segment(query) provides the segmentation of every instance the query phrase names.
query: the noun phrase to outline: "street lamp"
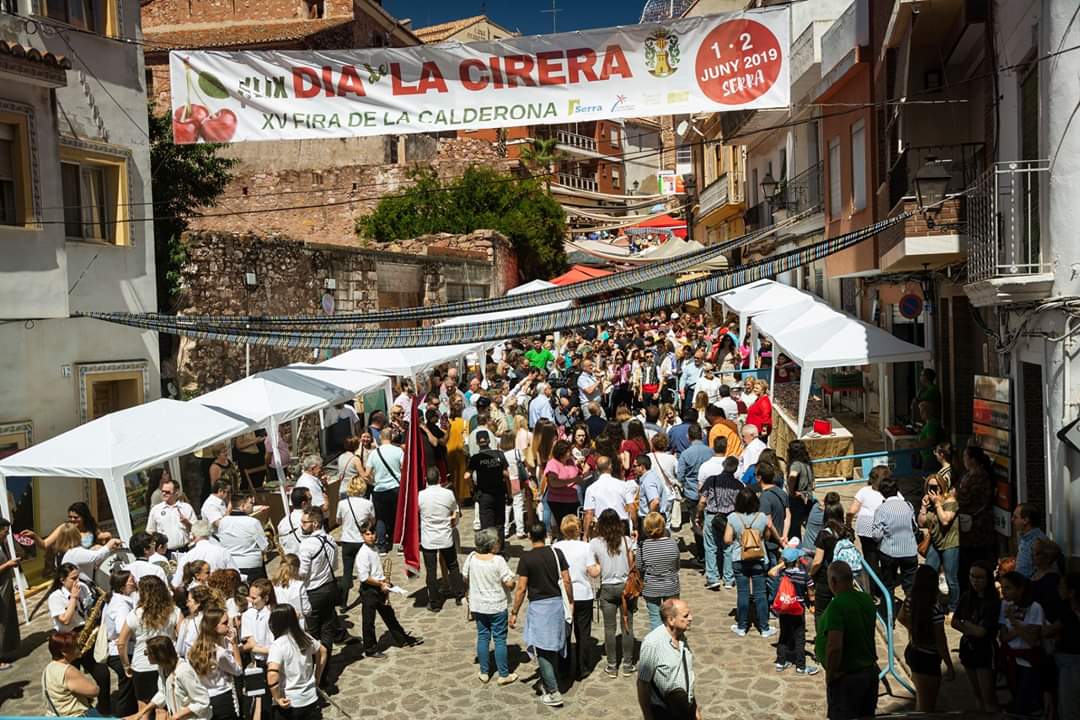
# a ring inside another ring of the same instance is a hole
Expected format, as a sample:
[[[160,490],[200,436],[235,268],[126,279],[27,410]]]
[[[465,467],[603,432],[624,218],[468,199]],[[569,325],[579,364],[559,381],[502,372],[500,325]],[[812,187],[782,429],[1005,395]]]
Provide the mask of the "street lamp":
[[[780,185],[775,179],[769,170],[760,184],[763,195],[766,199],[772,201],[780,191]]]
[[[940,211],[951,177],[943,162],[931,156],[915,175],[914,180],[918,208],[924,214],[928,227],[934,227],[936,217]]]

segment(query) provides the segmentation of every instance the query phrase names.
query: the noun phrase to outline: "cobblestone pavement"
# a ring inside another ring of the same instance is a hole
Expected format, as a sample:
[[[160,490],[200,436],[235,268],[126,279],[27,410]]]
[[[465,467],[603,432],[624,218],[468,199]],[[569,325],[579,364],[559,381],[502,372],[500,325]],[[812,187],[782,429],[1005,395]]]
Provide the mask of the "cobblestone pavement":
[[[608,678],[604,673],[602,620],[595,617],[593,627],[595,668],[589,677],[566,688],[564,709],[550,709],[540,705],[530,677],[535,673],[536,663],[524,661],[520,626],[509,635],[511,666],[523,680],[508,687],[479,684],[475,653],[475,628],[465,617],[465,609],[448,602],[442,613],[431,614],[423,604],[426,594],[422,578],[403,581],[401,556],[394,556],[393,580],[411,592],[409,598],[394,596],[393,603],[405,629],[426,639],[422,646],[409,649],[389,648],[386,660],[358,659],[359,643],[336,649],[344,666],[339,682],[340,693],[333,699],[353,718],[486,718],[536,716],[558,713],[594,718],[639,717],[633,677]],[[821,718],[825,716],[824,673],[809,677],[774,672],[775,638],[763,639],[754,631],[742,639],[729,632],[736,598],[735,590],[706,591],[702,575],[686,566],[682,572],[682,597],[688,601],[695,617],[689,640],[695,653],[697,673],[696,691],[706,718]],[[48,656],[44,644],[49,625],[42,611],[24,634],[23,656],[12,670],[0,672],[0,715],[43,714],[39,677]],[[941,706],[963,707],[969,692],[963,677],[943,687]],[[881,696],[878,713],[911,709],[914,702],[894,681],[892,686],[898,697]],[[643,610],[635,617],[635,631],[640,640],[647,632],[647,617]],[[360,635],[358,606],[349,612],[353,635]],[[513,539],[510,555],[518,557],[526,544]],[[333,720],[342,714],[330,707],[324,715]],[[471,510],[466,510],[463,527],[471,527]],[[812,648],[812,618],[807,631],[808,648]],[[880,655],[884,659],[885,648],[879,637]],[[689,537],[688,527],[679,535]]]

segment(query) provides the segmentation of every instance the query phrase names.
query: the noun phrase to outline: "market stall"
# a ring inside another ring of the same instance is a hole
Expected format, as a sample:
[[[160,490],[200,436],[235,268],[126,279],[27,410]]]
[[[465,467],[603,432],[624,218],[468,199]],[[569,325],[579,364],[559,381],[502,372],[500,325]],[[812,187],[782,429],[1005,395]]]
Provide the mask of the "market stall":
[[[754,318],[755,330],[772,339],[775,354],[782,353],[800,366],[798,400],[787,408],[795,421],[792,429],[797,437],[802,437],[807,418],[825,418],[824,405],[810,412],[811,392],[815,371],[829,368],[854,367],[872,364],[921,361],[930,359],[929,350],[904,341],[877,327],[861,321],[847,314],[833,310],[816,301],[813,305],[782,309]],[[775,388],[775,363],[770,387]]]
[[[796,288],[771,280],[763,280],[710,296],[712,302],[721,304],[727,310],[736,314],[739,320],[739,338],[744,337],[749,321],[753,316],[787,310],[776,317],[790,318],[793,322],[801,317],[799,313],[793,312],[793,306],[802,306],[814,302],[821,305],[814,297]]]
[[[822,415],[831,425],[831,432],[820,434],[812,430],[799,436],[796,432],[796,419],[778,402],[773,402],[773,427],[769,439],[769,443],[779,456],[786,458],[789,444],[797,438],[803,441],[813,459],[849,456],[855,454],[854,439],[852,433],[835,418]],[[814,464],[814,469],[816,478],[851,478],[854,467],[854,461],[849,459]]]

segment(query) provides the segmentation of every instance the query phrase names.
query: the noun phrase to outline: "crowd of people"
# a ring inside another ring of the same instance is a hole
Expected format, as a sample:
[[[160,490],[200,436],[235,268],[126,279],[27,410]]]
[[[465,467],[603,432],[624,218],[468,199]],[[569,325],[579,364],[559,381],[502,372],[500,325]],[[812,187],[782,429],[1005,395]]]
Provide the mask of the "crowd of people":
[[[916,685],[918,710],[934,710],[941,683],[956,674],[945,623],[960,634],[959,655],[980,710],[999,709],[998,678],[1008,681],[1008,708],[1023,713],[1059,707],[1059,718],[1076,717],[1080,682],[1080,575],[1062,573],[1060,549],[1039,530],[1040,509],[1021,504],[1012,520],[1020,542],[1015,560],[998,562],[992,518],[993,467],[985,451],[966,447],[954,471],[953,448],[932,432],[923,486],[907,500],[887,467],[876,467],[846,508],[837,492],[819,492],[807,444],[792,440],[782,457],[769,444],[773,414],[769,386],[753,372],[768,355],[752,352],[736,325],[674,314],[497,346],[488,372],[466,376],[452,365],[414,382],[402,379],[391,407],[361,415],[343,405],[325,437],[327,454],[300,457],[288,510],[269,539],[229,471],[240,447],[214,449],[194,507],[165,469],[152,472],[153,503],[145,527],[127,543],[132,559],[101,578],[98,565],[121,544],[100,530],[82,503],[49,537],[29,536],[56,557],[56,578],[46,600],[54,627],[42,686],[46,709],[54,714],[144,715],[166,708],[172,717],[319,717],[322,697],[335,693],[334,646],[357,640],[372,661],[387,657],[375,631],[377,615],[398,648],[424,642],[401,625],[390,599],[397,591],[385,569],[392,554],[409,422],[417,417],[426,468],[419,503],[420,544],[426,577],[421,599],[431,613],[466,601],[476,633],[477,681],[505,687],[520,679],[509,661],[508,632],[521,627],[541,704],[563,706],[560,688],[594,673],[593,617],[601,617],[605,677],[633,677],[644,717],[699,717],[693,653],[686,638],[694,618],[684,596],[686,557],[708,591],[734,593],[733,635],[776,638],[775,673],[825,677],[830,718],[863,717],[876,707],[879,667],[876,625],[892,617],[908,630],[902,657]],[[343,620],[358,594],[362,636],[352,639]],[[14,618],[4,617],[0,654],[10,652]],[[0,554],[0,594],[17,561]],[[333,519],[327,480],[341,483]],[[525,549],[513,565],[508,547],[515,537]],[[472,505],[472,528],[461,527],[462,509]],[[258,436],[243,441],[269,460]],[[812,612],[814,645],[807,653],[807,626]],[[933,394],[918,405],[933,415]]]

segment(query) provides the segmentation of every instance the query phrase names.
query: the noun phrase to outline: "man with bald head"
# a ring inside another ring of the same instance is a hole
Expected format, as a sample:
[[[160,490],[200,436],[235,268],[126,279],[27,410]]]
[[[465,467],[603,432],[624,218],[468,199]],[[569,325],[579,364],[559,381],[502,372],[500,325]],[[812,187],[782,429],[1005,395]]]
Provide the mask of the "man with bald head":
[[[662,624],[649,633],[642,642],[638,667],[637,696],[644,720],[700,720],[700,710],[696,701],[694,686],[695,677],[693,655],[687,643],[686,634],[690,629],[693,619],[688,603],[680,599],[667,599],[661,606]]]
[[[816,656],[826,672],[828,719],[833,720],[845,720],[875,715],[879,682],[875,638],[876,610],[871,596],[853,587],[853,573],[851,567],[843,561],[834,560],[827,568],[828,585],[834,596],[818,620],[815,645]]]

